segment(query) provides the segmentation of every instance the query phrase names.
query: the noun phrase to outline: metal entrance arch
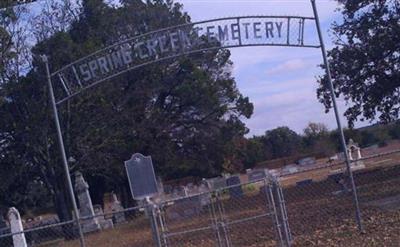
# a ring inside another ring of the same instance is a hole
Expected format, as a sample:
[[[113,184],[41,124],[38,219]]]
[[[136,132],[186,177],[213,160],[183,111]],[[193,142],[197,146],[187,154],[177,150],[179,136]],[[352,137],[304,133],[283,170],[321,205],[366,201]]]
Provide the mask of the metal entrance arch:
[[[215,19],[193,23],[188,23],[162,29],[131,37],[95,52],[72,63],[51,74],[52,79],[58,86],[63,88],[64,94],[60,96],[59,104],[96,85],[126,72],[151,64],[183,56],[206,51],[227,48],[254,46],[275,46],[320,48],[319,42],[305,40],[304,34],[314,30],[313,17],[288,16],[242,16]]]
[[[314,17],[292,16],[249,16],[222,18],[193,23],[188,23],[158,30],[137,36],[133,34],[127,34],[128,38],[95,52],[76,61],[52,73],[50,71],[47,57],[43,56],[43,61],[46,65],[46,72],[59,144],[71,199],[73,203],[74,215],[79,229],[81,246],[85,246],[83,234],[79,221],[79,214],[76,203],[70,176],[67,158],[65,151],[61,128],[59,122],[57,105],[69,100],[92,87],[129,71],[148,65],[190,54],[227,48],[253,46],[274,46],[316,48],[321,49],[324,64],[326,71],[337,124],[339,130],[342,149],[345,157],[347,172],[350,178],[357,223],[359,230],[363,230],[356,189],[348,155],[343,131],[336,102],[331,76],[322,34],[315,0],[311,0]],[[313,31],[318,33],[318,40],[314,42],[305,39],[305,33]],[[62,94],[55,96],[53,88],[53,81],[55,86],[62,89]]]

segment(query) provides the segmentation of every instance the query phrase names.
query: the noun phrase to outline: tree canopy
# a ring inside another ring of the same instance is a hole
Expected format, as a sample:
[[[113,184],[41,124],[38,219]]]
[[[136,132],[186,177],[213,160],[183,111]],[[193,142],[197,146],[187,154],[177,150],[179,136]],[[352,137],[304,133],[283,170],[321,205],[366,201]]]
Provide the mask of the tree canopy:
[[[334,46],[328,53],[336,96],[344,98],[349,104],[345,114],[351,127],[356,120],[378,120],[385,123],[398,119],[400,106],[400,3],[396,0],[339,0],[342,20],[333,24]],[[319,79],[319,87],[317,91],[318,98],[325,106],[327,111],[332,107],[329,92],[326,75]]]
[[[203,52],[153,65],[127,73],[90,91],[60,106],[60,114],[66,147],[72,174],[76,171],[82,171],[90,184],[97,185],[90,190],[95,203],[100,203],[104,192],[113,190],[121,195],[124,202],[130,201],[123,161],[128,160],[133,153],[138,152],[152,156],[157,175],[167,179],[189,176],[205,177],[219,174],[225,169],[232,166],[236,143],[248,131],[241,119],[251,117],[253,107],[248,98],[241,95],[231,74],[232,63],[229,50]],[[31,68],[19,79],[6,82],[0,92],[8,99],[0,107],[1,120],[0,136],[7,136],[7,152],[1,150],[0,160],[2,168],[15,167],[13,171],[5,168],[6,174],[17,171],[21,180],[12,180],[4,190],[8,192],[11,187],[21,188],[22,192],[16,192],[15,195],[28,195],[29,180],[41,184],[52,198],[57,212],[62,221],[71,217],[68,204],[63,172],[49,103],[43,64],[39,57],[42,53],[48,56],[53,71],[83,56],[126,37],[190,21],[190,17],[182,11],[182,6],[171,1],[156,0],[152,1],[126,0],[121,2],[122,6],[112,6],[100,0],[83,0],[81,6],[69,6],[53,1],[50,5],[56,12],[46,10],[34,20],[37,24],[34,34],[38,42],[31,50]],[[28,203],[7,197],[1,201],[10,206],[18,204],[20,208]]]

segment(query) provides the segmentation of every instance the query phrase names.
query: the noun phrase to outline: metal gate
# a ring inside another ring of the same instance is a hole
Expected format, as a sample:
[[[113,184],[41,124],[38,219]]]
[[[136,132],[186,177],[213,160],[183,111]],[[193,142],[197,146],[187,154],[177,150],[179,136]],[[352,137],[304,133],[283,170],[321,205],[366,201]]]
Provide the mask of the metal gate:
[[[220,247],[243,246],[290,246],[292,238],[290,232],[285,204],[281,188],[276,179],[270,178],[256,181],[224,187],[216,190],[164,202],[156,208],[155,217],[158,245],[163,247],[188,246],[216,246]]]

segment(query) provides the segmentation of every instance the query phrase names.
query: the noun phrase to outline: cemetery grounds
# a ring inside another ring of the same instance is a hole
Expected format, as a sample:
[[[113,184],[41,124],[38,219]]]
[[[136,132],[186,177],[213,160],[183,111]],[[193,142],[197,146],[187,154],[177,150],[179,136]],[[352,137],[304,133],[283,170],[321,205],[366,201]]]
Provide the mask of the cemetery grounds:
[[[329,165],[281,177],[280,182],[284,196],[292,238],[292,246],[400,246],[400,152],[396,151],[371,156],[363,159],[364,168],[354,172],[362,214],[364,233],[360,235],[355,222],[355,213],[351,193],[344,192],[342,186],[334,178],[334,174],[338,171],[343,171],[346,166],[342,163]],[[223,220],[227,220],[233,223],[227,227],[229,240],[232,246],[277,246],[275,226],[271,217],[261,217],[266,210],[266,203],[261,182],[242,184],[243,195],[239,197],[233,197],[225,190],[221,190],[219,199],[224,208]],[[123,210],[126,218],[124,223],[114,225],[114,228],[92,233],[85,234],[86,245],[92,247],[133,247],[154,246],[150,224],[143,208],[136,207]],[[190,210],[191,204],[183,204],[169,202],[165,207],[164,214],[167,231],[171,233],[184,232],[180,234],[171,234],[166,242],[170,246],[217,246],[215,233],[211,227],[212,223],[207,210],[203,207],[194,213],[173,218],[168,216],[168,211],[176,207],[178,211]],[[72,226],[72,221],[55,225],[32,229],[25,229],[25,233],[29,246],[51,246],[68,247],[79,246],[78,239],[65,240],[65,231],[59,230]],[[0,243],[7,243],[8,237],[0,239]],[[105,219],[112,218],[112,214],[104,214]],[[244,221],[239,219],[250,219]]]

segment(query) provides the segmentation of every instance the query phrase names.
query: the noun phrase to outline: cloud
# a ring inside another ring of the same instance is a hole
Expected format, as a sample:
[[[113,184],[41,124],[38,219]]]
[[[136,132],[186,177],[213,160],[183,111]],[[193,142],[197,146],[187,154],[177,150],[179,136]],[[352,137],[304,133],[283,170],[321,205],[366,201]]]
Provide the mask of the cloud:
[[[313,14],[311,4],[309,0],[177,0],[184,5],[184,10],[190,14],[193,20],[198,21],[218,17],[242,15],[295,15],[312,16]],[[336,0],[323,0],[317,2],[317,6],[321,20],[322,21],[332,18],[335,14],[334,10],[337,8],[338,4]]]
[[[278,47],[248,47],[231,49],[231,58],[234,64],[233,73],[236,79],[239,90],[253,102],[255,107],[253,117],[245,122],[250,130],[249,136],[263,134],[266,130],[285,125],[300,133],[309,121],[325,123],[331,129],[336,128],[336,122],[333,112],[325,114],[324,106],[316,99],[316,91],[317,85],[314,77],[324,72],[316,66],[322,63],[321,50],[315,49]],[[310,0],[178,0],[184,4],[184,10],[188,12],[193,21],[198,21],[222,17],[253,15],[288,15],[313,16]],[[318,0],[317,5],[322,26],[323,35],[328,48],[332,47],[332,43],[328,37],[328,30],[332,22],[338,19],[339,15],[335,10],[338,6],[337,0]],[[306,39],[316,39],[316,32],[305,32]],[[339,99],[338,103],[341,113],[345,110],[345,102]],[[342,114],[341,120],[345,126],[346,122]]]
[[[301,59],[291,59],[293,60],[289,60],[277,66],[267,70],[267,74],[269,75],[273,75],[278,74],[284,72],[293,71],[305,68],[307,66],[307,62],[305,60]]]
[[[267,95],[269,96],[286,92],[291,92],[291,91],[295,92],[299,90],[303,90],[306,89],[310,91],[314,91],[314,79],[307,77],[303,77],[296,79],[288,79],[282,78],[276,81],[260,81],[252,83],[251,85],[247,87],[243,85],[241,85],[242,90],[240,91],[244,94],[254,96],[254,99],[263,98]]]
[[[315,81],[308,77],[291,80],[283,80],[277,83],[269,82],[260,83],[257,87],[250,87],[259,93],[252,92],[250,98],[254,105],[254,113],[251,119],[244,121],[250,130],[249,136],[263,134],[266,130],[275,128],[278,126],[288,126],[300,134],[309,122],[321,122],[325,124],[331,129],[336,129],[336,121],[332,110],[326,115],[324,106],[317,100],[315,90],[316,86]],[[339,112],[343,112],[345,108],[345,102],[342,100],[338,100]],[[344,117],[341,117],[341,121],[345,125],[346,121]]]

